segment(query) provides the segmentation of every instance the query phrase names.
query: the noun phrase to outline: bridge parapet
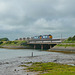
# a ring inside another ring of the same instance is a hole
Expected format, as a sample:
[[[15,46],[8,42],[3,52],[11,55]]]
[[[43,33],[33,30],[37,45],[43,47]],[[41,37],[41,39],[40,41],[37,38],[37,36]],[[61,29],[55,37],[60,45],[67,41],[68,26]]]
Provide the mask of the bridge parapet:
[[[62,40],[60,39],[51,39],[53,40],[45,39],[41,40],[37,39],[38,40],[29,40],[28,44],[57,44],[62,43]]]
[[[27,44],[30,45],[35,49],[50,49],[56,45],[61,43],[63,42],[61,41],[65,39],[52,39],[53,40],[47,39],[32,39],[28,40]]]
[[[62,42],[55,43],[57,42],[53,42],[43,43],[29,43],[31,42],[27,43],[28,44],[60,44]]]

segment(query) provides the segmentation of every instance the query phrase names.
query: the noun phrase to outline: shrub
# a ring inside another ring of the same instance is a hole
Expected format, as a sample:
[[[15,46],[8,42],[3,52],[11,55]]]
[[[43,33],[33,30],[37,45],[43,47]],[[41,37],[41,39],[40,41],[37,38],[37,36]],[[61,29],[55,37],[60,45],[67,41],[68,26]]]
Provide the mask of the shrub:
[[[7,38],[0,38],[0,41],[9,41],[9,39]]]

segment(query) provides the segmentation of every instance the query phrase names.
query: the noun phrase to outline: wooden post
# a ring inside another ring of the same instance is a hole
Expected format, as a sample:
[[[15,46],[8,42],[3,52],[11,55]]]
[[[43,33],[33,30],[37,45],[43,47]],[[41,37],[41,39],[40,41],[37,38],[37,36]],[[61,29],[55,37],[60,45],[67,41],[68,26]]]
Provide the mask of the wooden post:
[[[33,57],[33,51],[31,56]]]
[[[41,50],[43,50],[43,45],[41,45]]]
[[[34,50],[36,47],[36,45],[34,45]]]

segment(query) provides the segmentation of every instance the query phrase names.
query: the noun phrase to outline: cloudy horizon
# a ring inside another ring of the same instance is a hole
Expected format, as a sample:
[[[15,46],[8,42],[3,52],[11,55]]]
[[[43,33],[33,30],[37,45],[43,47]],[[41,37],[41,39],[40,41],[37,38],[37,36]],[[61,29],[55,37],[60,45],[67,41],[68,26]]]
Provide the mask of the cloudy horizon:
[[[63,37],[64,38],[65,38],[75,35],[75,8],[74,10],[75,4],[75,0],[0,0],[0,38],[5,37],[6,37],[12,40],[22,37],[33,37],[31,36],[39,35],[52,34],[54,38],[60,38],[62,33]]]

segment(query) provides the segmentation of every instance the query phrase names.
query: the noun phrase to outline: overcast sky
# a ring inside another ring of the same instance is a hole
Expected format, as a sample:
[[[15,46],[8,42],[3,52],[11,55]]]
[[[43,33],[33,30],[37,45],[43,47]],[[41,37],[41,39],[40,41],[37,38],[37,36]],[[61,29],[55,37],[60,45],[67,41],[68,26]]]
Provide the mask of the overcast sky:
[[[54,38],[60,38],[61,33],[63,37],[67,37],[75,35],[75,0],[0,0],[0,38],[4,37],[8,37],[9,39],[13,39],[13,40],[20,37],[26,37],[38,35],[45,34],[52,34]]]

